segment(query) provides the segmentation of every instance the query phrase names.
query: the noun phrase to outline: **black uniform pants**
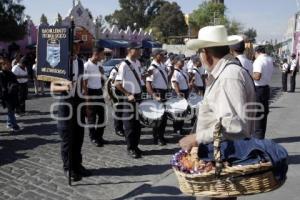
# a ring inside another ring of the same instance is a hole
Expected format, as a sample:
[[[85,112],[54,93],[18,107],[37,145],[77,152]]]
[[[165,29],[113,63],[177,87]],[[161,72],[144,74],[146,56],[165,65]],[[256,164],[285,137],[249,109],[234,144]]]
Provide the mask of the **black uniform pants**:
[[[19,105],[17,106],[16,110],[18,114],[23,113],[25,113],[26,109],[25,103],[28,95],[28,87],[27,83],[19,83],[19,87],[18,94]]]
[[[287,83],[288,73],[286,72],[282,72],[282,89],[285,93],[287,90]]]
[[[120,132],[124,133],[122,117],[123,113],[122,111],[123,107],[124,98],[125,98],[120,92],[116,90],[116,94],[118,95],[119,99],[117,103],[114,103],[114,124],[115,132]]]
[[[93,103],[90,105],[86,105],[88,106],[87,111],[87,120],[89,127],[89,135],[91,140],[95,140],[101,142],[102,139],[103,141],[103,137],[105,126],[105,114],[106,116],[105,107],[105,102],[103,97],[103,93],[102,89],[88,89],[88,96],[94,97],[94,99],[90,99],[88,103]],[[100,104],[98,105],[93,105],[95,104]]]
[[[122,115],[123,119],[123,125],[125,136],[126,141],[127,145],[127,150],[136,150],[139,144],[140,140],[141,132],[141,128],[137,113],[137,109],[138,103],[136,102],[129,102],[126,100],[124,100],[123,111]],[[139,100],[140,95],[135,95],[137,100],[138,98]]]
[[[164,138],[165,130],[167,123],[167,117],[166,112],[162,117],[160,122],[158,126],[153,128],[153,135],[154,139],[162,139]],[[165,102],[166,100],[166,96],[167,90],[159,89],[154,89],[154,92],[161,98],[162,102]]]
[[[291,75],[290,80],[290,90],[291,92],[295,92],[296,82],[296,74],[297,74],[295,70]]]
[[[257,86],[256,89],[256,102],[261,104],[262,108],[263,106],[263,111],[257,112],[256,115],[257,120],[255,122],[255,132],[253,136],[256,138],[260,139],[264,139],[265,137],[266,130],[267,126],[267,119],[269,112],[269,107],[270,91],[270,87],[268,86]]]
[[[182,131],[184,124],[184,120],[178,120],[173,122],[173,126],[174,132],[181,131]],[[180,92],[182,93],[185,99],[188,99],[189,94],[189,90],[181,90]]]
[[[82,156],[81,151],[84,138],[84,127],[79,125],[77,117],[80,117],[81,122],[84,122],[84,115],[83,108],[78,114],[77,110],[78,106],[84,102],[74,98],[68,98],[70,99],[60,100],[61,104],[58,107],[58,117],[66,117],[72,114],[71,119],[63,120],[58,120],[58,131],[61,138],[61,154],[63,165],[64,170],[68,170],[71,162],[71,169],[76,172],[82,164]]]

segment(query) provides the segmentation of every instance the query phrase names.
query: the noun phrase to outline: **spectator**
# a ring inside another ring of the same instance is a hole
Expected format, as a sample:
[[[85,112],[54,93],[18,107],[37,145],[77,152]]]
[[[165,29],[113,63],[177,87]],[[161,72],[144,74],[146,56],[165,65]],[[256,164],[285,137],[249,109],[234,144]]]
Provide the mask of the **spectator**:
[[[263,111],[259,112],[257,112],[257,119],[255,123],[255,132],[253,136],[259,139],[264,139],[265,137],[266,130],[267,124],[267,118],[269,113],[269,109],[270,89],[269,84],[270,84],[274,68],[273,63],[273,59],[269,56],[266,54],[265,47],[263,46],[259,46],[255,48],[255,55],[256,59],[253,65],[253,77],[255,85],[256,91],[256,99],[257,103],[260,103],[260,108],[263,108]]]
[[[282,90],[283,92],[287,92],[287,81],[289,69],[289,65],[287,59],[285,59],[287,58],[283,59],[283,63],[281,67],[282,75]]]
[[[22,57],[17,65],[13,66],[12,71],[16,76],[19,84],[19,89],[18,94],[19,104],[17,107],[17,114],[20,116],[25,114],[26,107],[25,104],[27,98],[28,92],[28,84],[27,86],[28,80],[28,74],[26,66],[27,66],[27,61],[25,57]]]
[[[11,63],[9,59],[7,58],[2,58],[0,66],[1,66],[0,79],[1,90],[3,106],[5,109],[6,107],[8,111],[7,114],[7,128],[15,132],[20,131],[21,129],[17,123],[15,116],[15,111],[16,107],[18,104],[18,83],[17,78],[11,71]]]
[[[296,54],[292,54],[291,59],[292,57],[290,68],[290,75],[291,73],[290,82],[290,91],[288,92],[294,93],[295,91],[296,84],[296,80],[297,68],[298,64],[296,56]]]

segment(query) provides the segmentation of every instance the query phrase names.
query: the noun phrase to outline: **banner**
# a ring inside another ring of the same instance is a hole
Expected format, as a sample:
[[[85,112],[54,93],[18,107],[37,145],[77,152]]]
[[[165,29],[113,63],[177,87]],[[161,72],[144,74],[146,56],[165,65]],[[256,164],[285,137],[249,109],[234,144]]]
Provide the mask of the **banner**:
[[[37,56],[37,74],[38,80],[48,81],[65,80],[69,80],[70,78],[69,56],[70,46],[70,28],[66,26],[41,26],[38,33]]]

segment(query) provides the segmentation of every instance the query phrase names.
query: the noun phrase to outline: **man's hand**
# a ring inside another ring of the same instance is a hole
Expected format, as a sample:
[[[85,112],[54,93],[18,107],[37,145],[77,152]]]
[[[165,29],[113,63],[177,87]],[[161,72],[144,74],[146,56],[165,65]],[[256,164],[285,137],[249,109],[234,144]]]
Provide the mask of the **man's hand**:
[[[154,99],[157,101],[161,101],[161,97],[158,95],[154,95]]]
[[[134,95],[128,95],[127,97],[129,102],[134,102],[135,100],[135,99]]]
[[[198,145],[196,139],[196,134],[191,134],[193,135],[189,135],[180,140],[179,143],[180,147],[185,150],[189,152],[190,152],[193,147],[197,147]]]

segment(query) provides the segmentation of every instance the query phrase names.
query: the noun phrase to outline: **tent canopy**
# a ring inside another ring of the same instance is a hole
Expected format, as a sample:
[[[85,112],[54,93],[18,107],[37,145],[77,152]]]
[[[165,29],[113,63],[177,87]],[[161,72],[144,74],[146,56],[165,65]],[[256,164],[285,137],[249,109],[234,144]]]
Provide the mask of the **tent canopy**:
[[[143,40],[142,44],[143,46],[143,48],[162,48],[162,44],[161,44],[158,42],[153,41],[149,40]]]
[[[128,41],[122,40],[111,40],[105,39],[101,39],[99,40],[98,40],[97,44],[101,45],[102,47],[111,49],[120,48],[127,48],[128,46]]]

